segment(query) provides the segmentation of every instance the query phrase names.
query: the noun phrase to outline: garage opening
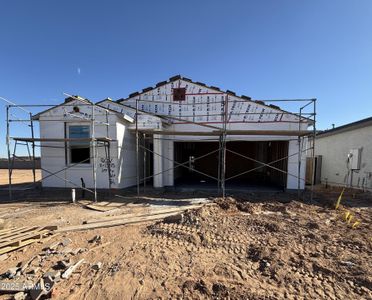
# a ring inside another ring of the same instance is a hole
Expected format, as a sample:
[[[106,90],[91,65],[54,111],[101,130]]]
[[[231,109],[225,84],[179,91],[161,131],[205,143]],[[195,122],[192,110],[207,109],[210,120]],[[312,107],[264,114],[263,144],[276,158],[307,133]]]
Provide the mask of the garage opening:
[[[287,158],[283,158],[288,155],[288,141],[261,141],[257,142],[245,141],[231,141],[226,143],[226,188],[239,188],[243,189],[273,187],[279,189],[283,189],[286,187],[287,175],[280,170],[287,171]],[[176,168],[174,172],[175,184],[179,186],[182,185],[191,185],[209,187],[216,187],[218,182],[210,177],[218,178],[220,172],[218,163],[220,154],[218,150],[219,146],[219,142],[175,142],[175,161],[179,163],[183,163],[187,162],[188,169],[181,167]],[[269,164],[279,170],[276,170],[267,166],[264,166],[258,162]],[[215,150],[212,154],[206,154]],[[243,156],[249,157],[250,159],[244,158]]]

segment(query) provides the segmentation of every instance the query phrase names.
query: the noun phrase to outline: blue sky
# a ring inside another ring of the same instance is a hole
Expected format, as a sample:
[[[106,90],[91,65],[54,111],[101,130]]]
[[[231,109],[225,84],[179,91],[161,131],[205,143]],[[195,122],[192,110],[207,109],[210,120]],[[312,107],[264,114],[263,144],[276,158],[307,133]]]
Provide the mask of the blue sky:
[[[330,128],[333,122],[337,126],[360,119],[372,116],[372,1],[318,0],[300,1],[296,0],[168,1],[164,0],[154,1],[63,1],[1,1],[0,8],[0,96],[13,100],[18,104],[56,104],[63,101],[63,93],[78,94],[95,101],[108,97],[117,99],[178,74],[258,99],[303,98],[318,98],[318,129]],[[5,106],[0,102],[0,156],[5,156]],[[27,130],[25,124],[12,125],[12,135],[25,135]]]

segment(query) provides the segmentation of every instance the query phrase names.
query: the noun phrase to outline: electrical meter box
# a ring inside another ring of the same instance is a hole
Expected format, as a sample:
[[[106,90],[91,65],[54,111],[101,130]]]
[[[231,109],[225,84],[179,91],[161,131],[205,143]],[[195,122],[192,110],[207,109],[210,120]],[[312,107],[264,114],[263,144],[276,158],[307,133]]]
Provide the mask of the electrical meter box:
[[[360,169],[361,153],[360,149],[358,148],[354,149],[351,149],[349,153],[349,165],[351,170],[358,170]]]

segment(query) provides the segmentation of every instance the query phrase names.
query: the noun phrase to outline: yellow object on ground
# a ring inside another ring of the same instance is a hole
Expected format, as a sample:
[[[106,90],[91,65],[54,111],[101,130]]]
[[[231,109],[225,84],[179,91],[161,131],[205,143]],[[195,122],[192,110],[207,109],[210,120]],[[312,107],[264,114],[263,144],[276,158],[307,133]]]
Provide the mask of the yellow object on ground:
[[[354,222],[354,224],[352,226],[353,229],[357,227],[360,223],[361,222],[358,221]]]
[[[347,221],[349,225],[352,219],[353,219],[353,215],[351,214],[350,213],[348,220]]]
[[[338,209],[342,198],[343,194],[345,190],[345,189],[344,187],[340,195],[339,196],[335,206],[335,209]]]
[[[350,215],[350,212],[348,211],[346,211],[344,215],[344,220],[347,221]]]

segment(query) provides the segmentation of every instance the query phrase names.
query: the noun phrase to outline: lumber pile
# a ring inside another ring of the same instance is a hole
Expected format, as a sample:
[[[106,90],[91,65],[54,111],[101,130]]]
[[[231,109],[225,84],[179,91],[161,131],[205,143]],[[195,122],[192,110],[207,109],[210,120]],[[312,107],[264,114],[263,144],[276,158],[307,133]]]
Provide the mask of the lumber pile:
[[[124,225],[140,223],[160,220],[171,217],[179,215],[188,210],[201,208],[203,206],[209,204],[198,204],[196,205],[192,205],[184,206],[173,208],[159,209],[145,213],[137,214],[128,214],[115,216],[111,216],[103,217],[99,219],[85,221],[83,225],[74,225],[63,227],[58,229],[57,232],[62,232],[77,231],[93,229],[102,228]]]
[[[57,229],[57,226],[46,226],[44,227],[35,226],[31,227],[22,227],[18,228],[14,227],[0,230],[0,255],[8,252],[13,251],[38,241],[43,238],[53,233],[53,231]]]

